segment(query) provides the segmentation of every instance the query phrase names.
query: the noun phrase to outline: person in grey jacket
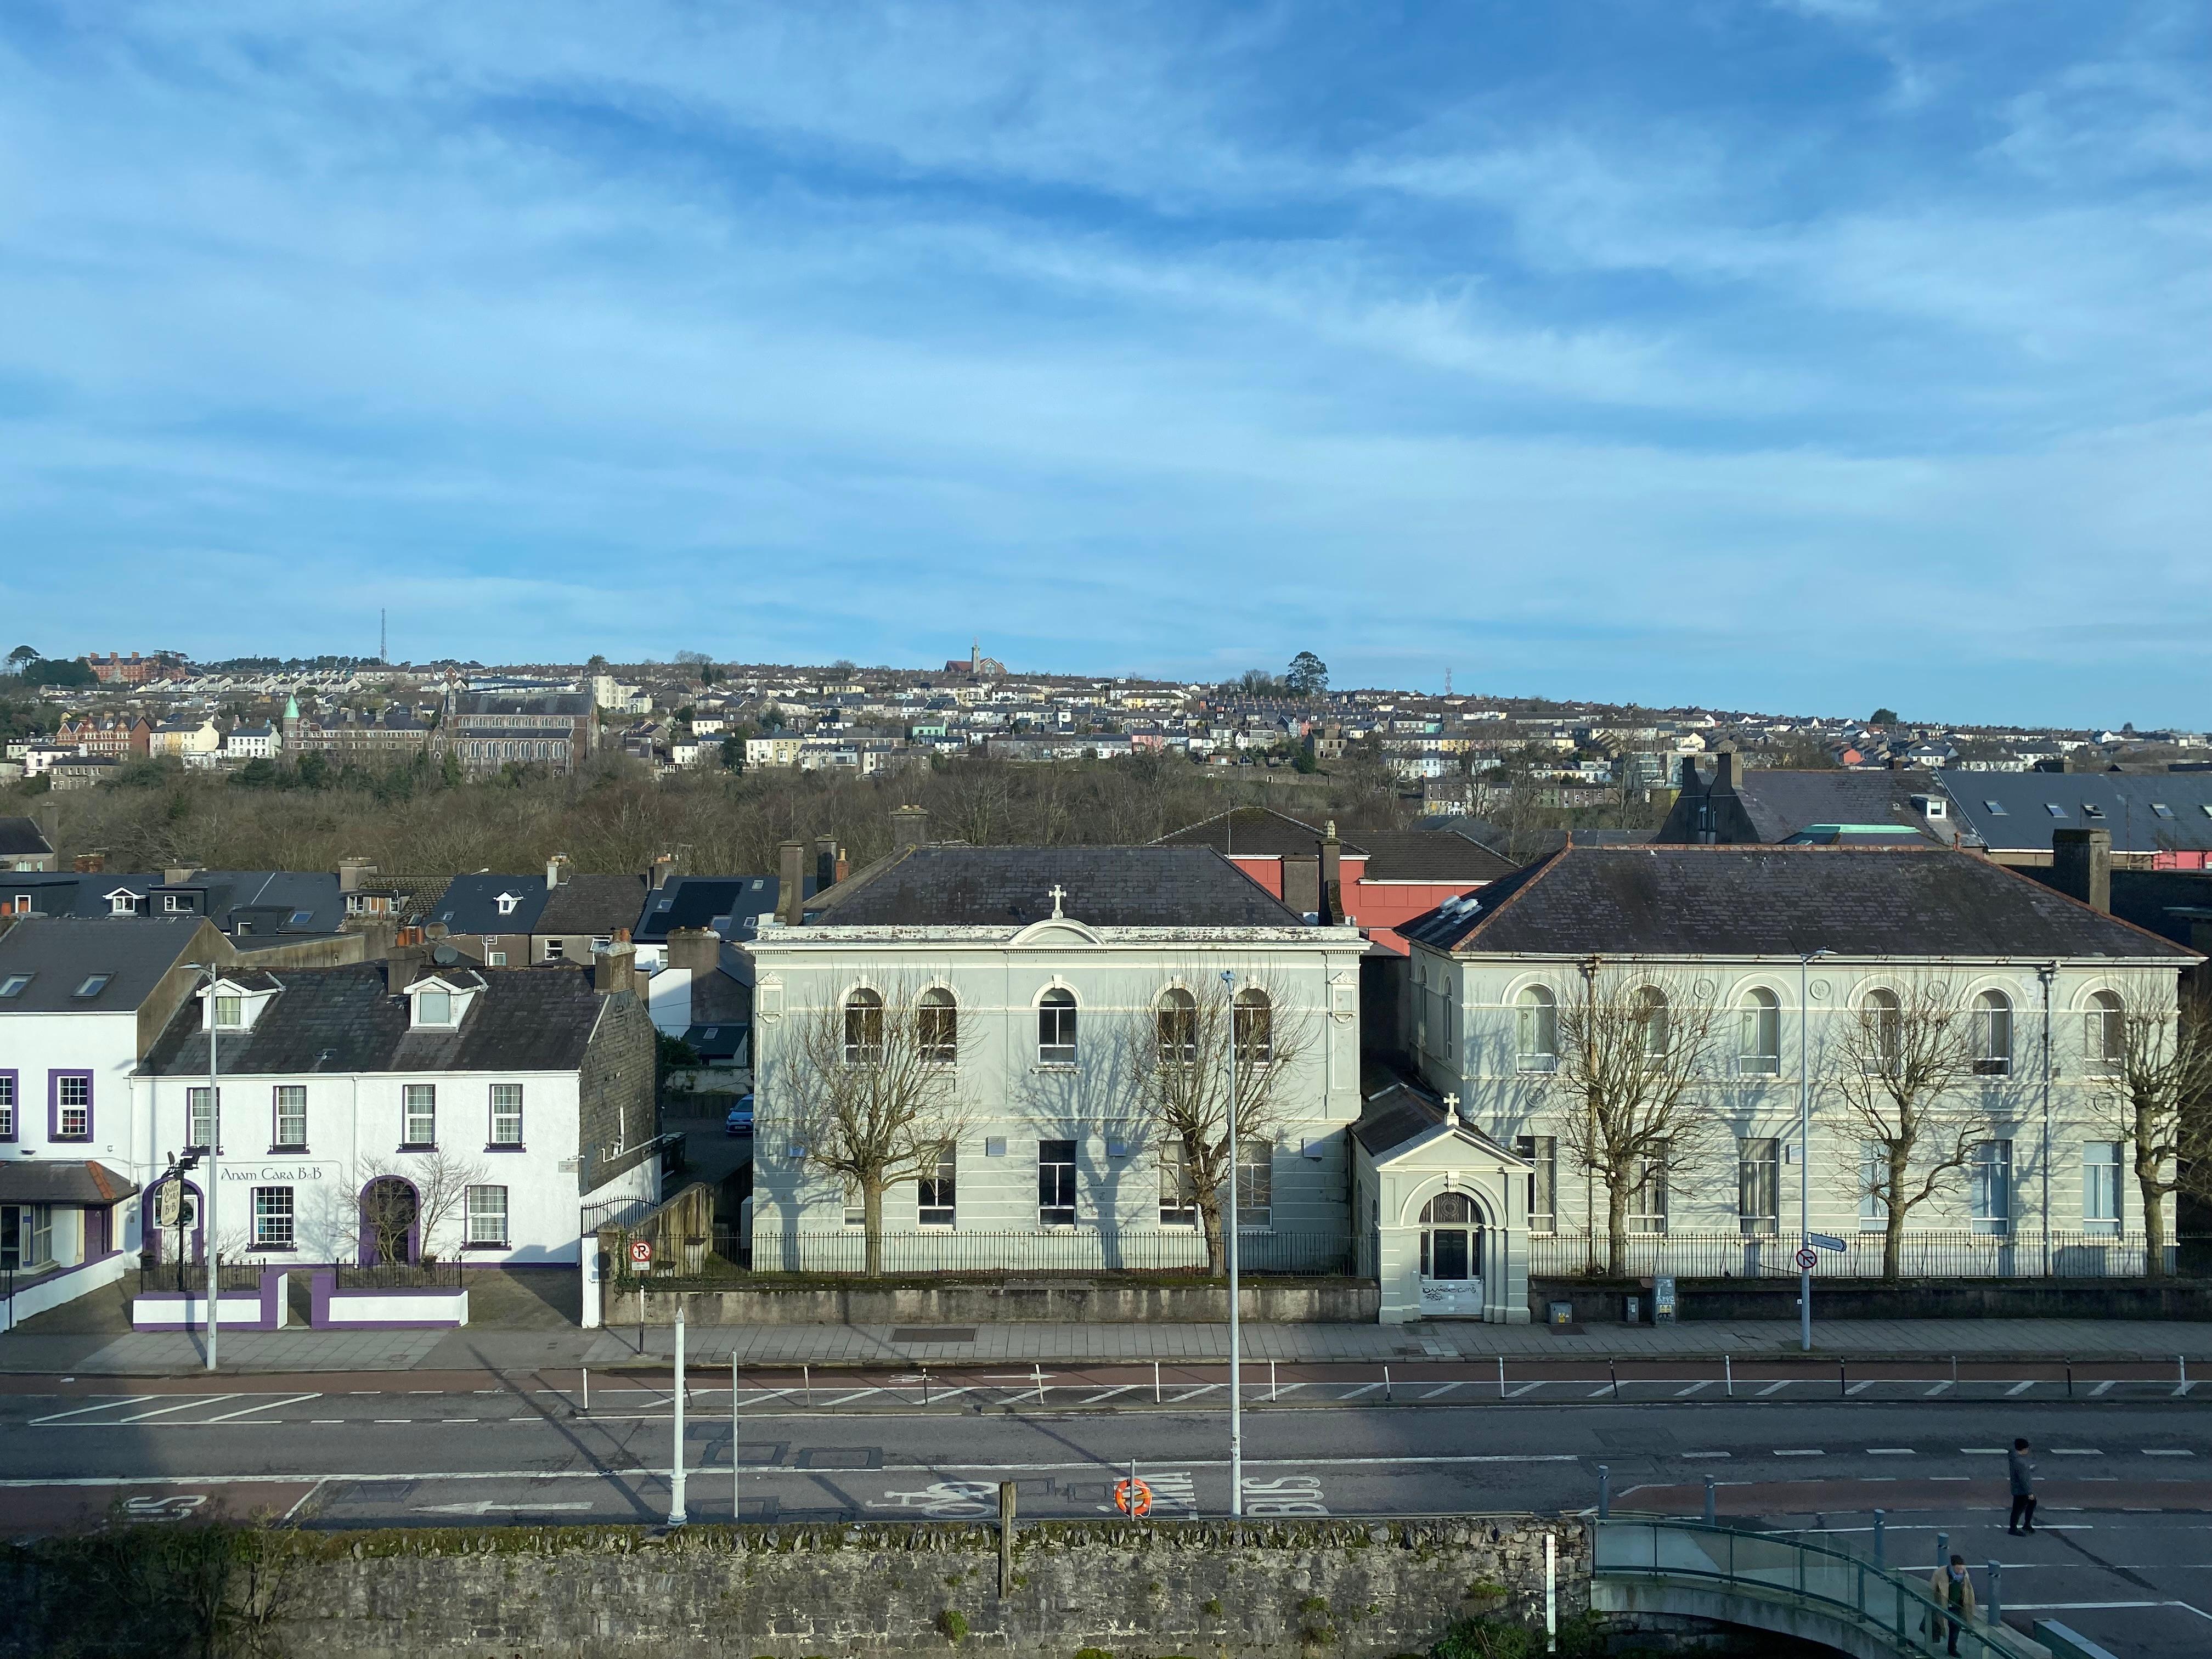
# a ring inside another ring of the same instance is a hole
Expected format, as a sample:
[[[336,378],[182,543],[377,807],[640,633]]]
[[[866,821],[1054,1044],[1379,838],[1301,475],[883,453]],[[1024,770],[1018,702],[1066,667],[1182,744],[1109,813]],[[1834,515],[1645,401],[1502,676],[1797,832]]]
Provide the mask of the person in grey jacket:
[[[2027,1455],[2030,1443],[2023,1437],[2015,1439],[2008,1457],[2011,1504],[2008,1529],[2008,1534],[2032,1534],[2037,1500],[2033,1492],[2033,1465]]]

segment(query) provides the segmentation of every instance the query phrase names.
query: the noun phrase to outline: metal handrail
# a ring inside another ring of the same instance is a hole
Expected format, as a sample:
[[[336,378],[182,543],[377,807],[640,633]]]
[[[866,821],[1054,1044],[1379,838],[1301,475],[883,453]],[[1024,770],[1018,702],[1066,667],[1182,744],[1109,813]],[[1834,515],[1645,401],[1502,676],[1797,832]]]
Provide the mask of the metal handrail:
[[[1876,1565],[1846,1551],[1774,1534],[1673,1518],[1610,1516],[1593,1519],[1592,1576],[1696,1580],[1729,1586],[1749,1593],[1782,1594],[1836,1608],[1899,1644],[1901,1651],[1914,1654],[1945,1653],[1948,1613],[1911,1571]],[[2001,1624],[1987,1622],[1986,1606],[1959,1629],[1959,1653],[1977,1659],[2045,1659],[2045,1650]]]

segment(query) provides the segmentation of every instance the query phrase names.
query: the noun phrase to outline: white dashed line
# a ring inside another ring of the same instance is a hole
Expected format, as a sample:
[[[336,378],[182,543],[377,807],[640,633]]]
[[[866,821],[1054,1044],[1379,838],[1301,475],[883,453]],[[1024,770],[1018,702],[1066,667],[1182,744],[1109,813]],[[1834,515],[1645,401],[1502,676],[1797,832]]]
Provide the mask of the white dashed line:
[[[2141,1455],[2148,1456],[2176,1457],[2190,1457],[2195,1455],[2192,1451],[2182,1449],[2144,1449]]]
[[[2007,1391],[2007,1397],[2015,1397],[2027,1391],[2034,1386],[2033,1381],[2024,1381],[2014,1385]]]
[[[1917,1455],[1913,1448],[1873,1448],[1868,1449],[1868,1455]]]
[[[1681,1456],[1686,1460],[1700,1459],[1727,1459],[1732,1457],[1732,1453],[1723,1450],[1683,1453]]]
[[[2051,1448],[2052,1455],[2072,1456],[2096,1456],[2104,1455],[2101,1450],[2095,1449],[2075,1448]]]
[[[1778,1449],[1771,1454],[1778,1457],[1796,1457],[1824,1455],[1825,1452],[1819,1449]]]
[[[1772,1383],[1759,1391],[1760,1397],[1771,1395],[1788,1387],[1793,1379],[1785,1379]]]
[[[1696,1382],[1677,1391],[1676,1398],[1686,1397],[1712,1386],[1711,1379],[1703,1382]]]
[[[2100,1383],[2090,1391],[2092,1398],[2101,1396],[2115,1386],[2115,1382],[2109,1380]]]

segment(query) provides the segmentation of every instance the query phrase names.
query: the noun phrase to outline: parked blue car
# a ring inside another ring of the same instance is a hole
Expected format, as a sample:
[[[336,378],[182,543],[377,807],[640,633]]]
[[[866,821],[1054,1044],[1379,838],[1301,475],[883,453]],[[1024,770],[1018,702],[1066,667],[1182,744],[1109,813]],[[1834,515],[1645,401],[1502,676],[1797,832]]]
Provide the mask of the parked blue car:
[[[732,1137],[750,1138],[754,1133],[753,1113],[753,1096],[748,1094],[740,1097],[726,1117],[726,1133]]]

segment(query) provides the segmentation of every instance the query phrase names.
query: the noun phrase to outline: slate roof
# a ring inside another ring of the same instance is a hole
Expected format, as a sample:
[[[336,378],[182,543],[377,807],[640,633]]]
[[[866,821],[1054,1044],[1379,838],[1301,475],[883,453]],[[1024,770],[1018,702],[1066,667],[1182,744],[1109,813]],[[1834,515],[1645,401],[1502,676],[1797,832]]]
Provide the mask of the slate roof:
[[[1732,792],[1759,842],[1778,843],[1814,824],[1893,823],[1910,826],[1927,836],[1926,823],[1910,801],[1914,795],[1944,798],[1947,791],[1934,774],[1923,770],[1799,770],[1753,769],[1735,777]],[[1687,844],[1694,841],[1697,805],[1707,798],[1704,789],[1685,788],[1653,842],[1662,844]],[[1715,789],[1711,794],[1716,806],[1728,797],[1727,789]]]
[[[1365,838],[1369,852],[1364,877],[1370,881],[1491,883],[1513,872],[1518,866],[1497,852],[1457,830],[1394,830],[1369,833]]]
[[[1021,927],[1051,916],[1054,906],[1049,889],[1065,888],[1064,915],[1094,927],[1191,927],[1303,926],[1303,921],[1216,852],[1205,847],[927,847],[901,849],[810,901],[805,920],[828,926],[971,926]]]
[[[452,935],[529,934],[538,930],[536,925],[549,896],[543,872],[529,875],[500,874],[480,872],[455,877],[437,904],[428,911],[428,921],[445,925]],[[497,902],[501,895],[511,895],[519,901],[509,913],[502,915]]]
[[[1996,851],[2049,851],[2054,829],[2104,828],[2111,833],[2114,851],[2145,854],[2162,849],[2212,850],[2212,774],[2002,773],[1955,774],[1951,790],[1960,818],[1985,845]]]
[[[14,1158],[0,1162],[0,1202],[106,1206],[132,1195],[141,1190],[136,1181],[94,1160],[59,1160]]]
[[[672,928],[712,927],[723,921],[725,938],[750,937],[751,918],[776,910],[781,882],[775,875],[762,876],[681,876],[672,878],[662,889],[648,895],[633,937],[638,943],[663,944]],[[805,878],[804,896],[811,896],[817,889],[817,878],[810,873]]]
[[[329,969],[286,969],[280,975],[284,989],[264,1006],[250,1030],[222,1034],[222,1069],[229,1076],[395,1072],[532,1072],[574,1070],[579,1066],[606,999],[593,990],[589,968],[546,968],[485,974],[457,1031],[410,1030],[404,981],[387,985],[387,963],[363,963]],[[196,1002],[187,1002],[155,1042],[140,1069],[150,1075],[197,1075],[207,1070],[207,1041]]]
[[[2212,872],[2137,870],[2118,867],[2111,872],[2112,912],[2121,919],[2188,947],[2193,926],[2212,919]],[[2022,873],[2045,884],[2055,886],[2054,872],[2048,866],[2023,869]]]
[[[647,883],[641,875],[571,873],[547,898],[532,932],[544,934],[611,935],[616,930],[635,928],[646,898]]]
[[[335,872],[198,871],[173,885],[155,874],[105,872],[89,874],[56,873],[33,901],[44,903],[46,914],[106,918],[112,914],[108,896],[122,890],[135,896],[141,915],[162,919],[174,915],[208,915],[223,933],[244,938],[331,933],[342,930],[344,909]],[[165,908],[166,896],[173,893],[186,902],[182,912]],[[63,884],[74,884],[65,900]]]
[[[1240,807],[1214,816],[1156,840],[1154,846],[1202,846],[1226,854],[1279,857],[1316,854],[1324,834],[1324,828],[1267,808]],[[1342,843],[1342,851],[1357,855],[1367,850],[1347,842]]]
[[[164,975],[185,958],[204,920],[197,915],[174,918],[28,916],[19,921],[0,937],[0,983],[16,974],[30,974],[31,981],[15,995],[0,1000],[0,1013],[128,1013],[138,1009]],[[112,976],[96,995],[81,999],[75,993],[90,976],[103,974]]]
[[[1486,954],[1795,957],[1821,947],[1845,956],[2166,958],[2181,966],[2195,954],[2086,906],[1978,854],[1938,848],[1773,847],[1764,846],[1589,848],[1571,844],[1540,863],[1401,926],[1401,935],[1435,949]]]
[[[0,817],[0,856],[15,857],[50,855],[53,850],[40,830],[34,820],[27,817]]]
[[[1518,1155],[1463,1119],[1455,1120],[1441,1103],[1423,1086],[1394,1071],[1369,1063],[1362,1067],[1363,1109],[1349,1131],[1372,1159],[1383,1160],[1394,1152],[1449,1123],[1457,1136],[1489,1155],[1521,1162]]]

